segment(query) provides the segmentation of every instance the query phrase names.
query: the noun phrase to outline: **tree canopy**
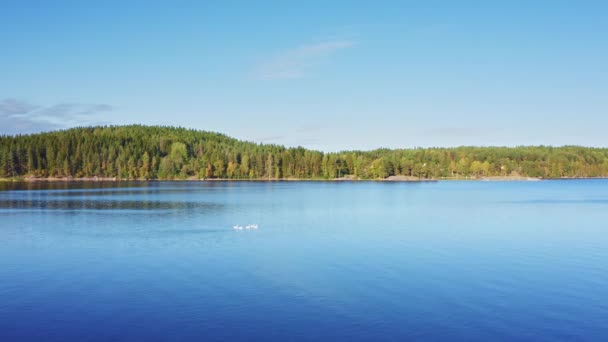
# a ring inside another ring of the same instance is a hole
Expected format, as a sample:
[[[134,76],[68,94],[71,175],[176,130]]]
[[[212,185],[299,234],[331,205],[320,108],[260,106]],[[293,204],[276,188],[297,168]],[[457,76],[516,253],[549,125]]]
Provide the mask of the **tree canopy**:
[[[548,146],[425,148],[405,149],[380,149],[369,151],[350,151],[327,153],[306,149],[302,147],[288,148],[283,146],[242,141],[217,133],[174,127],[131,125],[87,127],[27,135],[0,136],[0,177],[114,177],[122,179],[185,179],[189,178],[208,179],[332,179],[350,175],[363,179],[380,179],[397,175],[424,178],[502,176],[517,175],[531,177],[557,178],[564,177],[608,177],[608,149],[573,146],[554,147]]]

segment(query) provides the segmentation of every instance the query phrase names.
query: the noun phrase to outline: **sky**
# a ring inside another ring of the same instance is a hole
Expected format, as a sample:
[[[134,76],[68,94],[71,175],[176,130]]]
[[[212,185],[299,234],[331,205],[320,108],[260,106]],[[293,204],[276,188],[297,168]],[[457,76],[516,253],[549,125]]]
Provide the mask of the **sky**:
[[[21,134],[90,125],[128,124],[169,125],[219,132],[247,141],[297,146],[327,151],[360,149],[474,145],[561,145],[608,146],[608,1],[313,1],[52,1],[0,0],[0,134]]]

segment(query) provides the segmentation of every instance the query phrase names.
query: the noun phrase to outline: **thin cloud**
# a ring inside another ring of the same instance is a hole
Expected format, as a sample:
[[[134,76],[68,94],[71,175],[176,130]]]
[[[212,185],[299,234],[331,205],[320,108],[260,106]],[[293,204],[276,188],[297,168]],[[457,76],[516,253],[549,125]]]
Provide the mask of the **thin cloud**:
[[[302,45],[282,52],[270,59],[269,61],[258,66],[255,72],[256,78],[264,80],[301,78],[314,66],[324,63],[330,56],[338,51],[349,48],[355,45],[354,41],[346,40],[333,40],[314,44]]]
[[[8,98],[0,101],[0,115],[18,115],[25,114],[37,108],[38,107],[23,101],[12,98]]]
[[[88,105],[81,109],[80,113],[78,114],[85,115],[92,115],[101,112],[105,112],[114,110],[114,107],[107,104],[91,104],[93,105]]]
[[[100,120],[99,115],[106,113],[114,109],[115,107],[105,104],[61,103],[49,106],[39,106],[9,98],[0,102],[0,134],[12,134],[29,133],[86,125],[100,124],[104,120]]]
[[[30,120],[30,119],[19,117],[12,117],[0,116],[0,135],[6,134],[10,135],[19,134],[26,134],[38,132],[54,130],[63,128],[65,127],[56,124],[47,122]]]
[[[83,119],[104,112],[112,111],[114,109],[112,106],[105,104],[90,104],[68,103],[62,103],[40,109],[33,114],[38,117],[44,117],[52,119],[76,119],[80,118]]]

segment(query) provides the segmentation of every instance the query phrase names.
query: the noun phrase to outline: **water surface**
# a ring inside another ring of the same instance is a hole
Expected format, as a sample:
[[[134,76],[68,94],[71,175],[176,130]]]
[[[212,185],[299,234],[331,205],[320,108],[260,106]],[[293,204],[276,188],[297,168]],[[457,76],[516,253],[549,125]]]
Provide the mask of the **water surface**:
[[[407,340],[600,340],[608,336],[608,180],[578,180],[574,181],[393,183],[359,182],[163,182],[103,183],[1,183],[0,190],[0,341],[8,340],[129,340]],[[258,224],[258,230],[233,230],[236,225]]]

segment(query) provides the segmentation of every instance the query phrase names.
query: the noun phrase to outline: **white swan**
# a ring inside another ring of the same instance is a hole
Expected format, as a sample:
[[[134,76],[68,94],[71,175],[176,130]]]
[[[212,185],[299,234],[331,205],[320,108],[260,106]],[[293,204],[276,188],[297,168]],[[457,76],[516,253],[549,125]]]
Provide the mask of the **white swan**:
[[[258,229],[258,225],[256,224],[249,224],[245,226],[238,225],[234,225],[233,228],[235,230],[239,230],[248,229],[246,230],[253,229]]]

